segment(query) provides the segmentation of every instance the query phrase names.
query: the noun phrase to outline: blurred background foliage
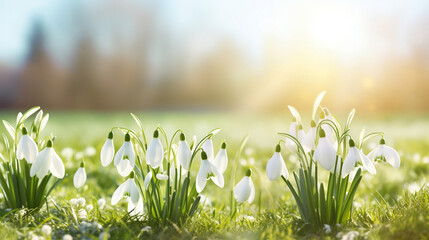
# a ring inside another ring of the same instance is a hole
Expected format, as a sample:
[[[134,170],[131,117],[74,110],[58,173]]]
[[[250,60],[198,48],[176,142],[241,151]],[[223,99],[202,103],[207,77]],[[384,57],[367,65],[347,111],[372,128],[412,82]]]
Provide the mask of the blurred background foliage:
[[[169,1],[132,0],[54,1],[1,0],[0,5],[0,108],[25,108],[39,104],[44,110],[61,109],[141,110],[166,109],[209,109],[250,112],[268,112],[285,111],[287,104],[309,109],[315,96],[323,90],[329,90],[324,103],[335,110],[347,112],[354,106],[360,112],[371,114],[379,112],[426,112],[429,108],[429,4],[426,0],[407,1],[331,1],[322,3],[317,1],[257,1],[197,1],[191,0]]]

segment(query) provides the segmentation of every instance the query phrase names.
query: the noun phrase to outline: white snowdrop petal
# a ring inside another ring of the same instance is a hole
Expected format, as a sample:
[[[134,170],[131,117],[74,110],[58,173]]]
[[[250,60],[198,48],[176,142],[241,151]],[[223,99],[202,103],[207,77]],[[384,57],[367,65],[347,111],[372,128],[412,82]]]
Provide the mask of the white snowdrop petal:
[[[123,177],[127,177],[130,174],[134,167],[133,167],[128,159],[123,159],[125,160],[121,160],[117,166],[116,165],[118,173]]]
[[[214,183],[221,188],[225,187],[224,186],[224,179],[222,174],[212,163],[208,162],[210,166],[212,174],[213,172],[215,176],[211,178]]]
[[[179,144],[177,152],[177,157],[179,162],[183,169],[188,170],[189,170],[189,167],[192,154],[191,150],[187,142],[185,141],[180,141]]]
[[[114,157],[114,145],[113,140],[108,138],[104,144],[102,148],[100,153],[101,163],[103,167],[105,167],[109,165],[112,161]]]
[[[30,176],[32,177],[36,175],[40,178],[43,178],[44,176],[45,175],[41,174],[46,172],[45,176],[46,175],[49,169],[50,159],[48,148],[45,148],[39,153],[35,161],[32,165],[30,171]]]
[[[65,174],[65,170],[64,165],[62,161],[58,155],[54,150],[55,149],[50,148],[51,154],[51,161],[50,170],[52,174],[53,175],[58,178],[63,178]]]
[[[157,175],[156,173],[156,178],[160,180],[168,180],[168,175],[164,174],[163,174],[158,173]]]
[[[87,177],[86,174],[85,169],[81,167],[80,167],[76,172],[74,176],[73,181],[75,188],[79,188],[84,185],[85,182]]]
[[[163,147],[159,139],[160,138],[153,138],[147,149],[146,156],[147,163],[155,169],[161,166],[163,158],[164,158],[164,152]]]
[[[344,161],[341,174],[342,178],[345,178],[354,168],[356,164],[356,162],[358,162],[360,158],[360,154],[359,150],[355,147],[351,147]]]
[[[327,139],[326,137],[319,139],[319,142],[314,153],[314,159],[325,169],[329,171],[334,167],[335,163],[336,156],[336,152],[332,145],[331,144]]]
[[[132,179],[128,179],[129,183],[129,188],[128,190],[130,195],[131,201],[136,205],[140,197],[140,194],[138,189],[133,178]]]
[[[226,171],[228,163],[228,159],[226,149],[223,149],[221,148],[215,158],[213,162],[212,162],[215,167],[219,170],[219,172],[223,174]]]
[[[304,149],[305,152],[308,152],[315,149],[316,132],[316,128],[314,127],[312,127],[304,137],[302,141],[302,145]]]
[[[124,152],[125,146],[124,148],[125,142],[120,148],[116,154],[114,158],[114,165],[117,166],[123,158],[124,154]]]
[[[201,164],[200,169],[197,175],[196,182],[196,189],[199,194],[204,188],[205,188],[207,180],[207,173],[208,173],[204,163],[204,161],[208,161],[207,160],[203,160]]]
[[[240,203],[248,200],[250,196],[251,192],[251,190],[249,182],[249,177],[246,176],[242,178],[240,182],[237,183],[233,190],[234,196],[238,203],[239,201]]]
[[[128,184],[128,179],[127,181],[121,184],[115,191],[112,196],[111,203],[111,205],[114,205],[118,203],[122,198],[124,194],[128,189],[127,189],[129,182]]]
[[[279,152],[275,152],[272,157],[267,164],[266,169],[267,174],[268,178],[272,181],[277,179],[278,178],[282,175],[282,171],[283,169],[281,161],[283,161],[281,154]]]
[[[247,201],[248,201],[249,204],[253,202],[255,197],[255,188],[252,180],[250,176],[249,178],[249,183],[251,191],[250,195]]]
[[[38,149],[37,145],[31,137],[26,134],[22,136],[17,146],[17,149],[16,154],[18,159],[20,159],[25,158],[28,163],[32,163],[34,162],[36,158],[38,153]]]
[[[370,174],[374,175],[376,174],[376,170],[374,165],[372,161],[364,154],[362,153],[364,152],[360,151],[361,158],[364,169],[368,171]]]

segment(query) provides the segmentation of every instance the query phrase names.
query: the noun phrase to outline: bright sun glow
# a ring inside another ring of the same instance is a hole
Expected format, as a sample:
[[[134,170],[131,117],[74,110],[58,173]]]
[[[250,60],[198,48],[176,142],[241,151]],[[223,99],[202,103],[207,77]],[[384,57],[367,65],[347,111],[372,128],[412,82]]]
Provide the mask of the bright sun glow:
[[[356,56],[364,49],[366,40],[362,22],[360,22],[359,16],[352,9],[342,6],[337,7],[327,7],[318,12],[314,17],[312,25],[312,37],[316,44],[336,52],[338,54],[351,57]]]

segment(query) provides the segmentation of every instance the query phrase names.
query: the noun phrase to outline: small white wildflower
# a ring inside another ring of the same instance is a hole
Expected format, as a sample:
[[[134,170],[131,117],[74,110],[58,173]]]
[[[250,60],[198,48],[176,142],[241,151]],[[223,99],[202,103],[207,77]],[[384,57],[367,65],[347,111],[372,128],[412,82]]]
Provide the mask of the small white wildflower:
[[[67,147],[63,149],[62,150],[60,154],[62,154],[60,155],[64,157],[64,159],[70,161],[73,156],[74,150],[72,148],[68,147]]]
[[[249,221],[255,221],[255,218],[253,216],[249,216],[249,215],[244,214],[240,216],[242,217],[242,218]]]
[[[152,228],[150,226],[146,226],[142,228],[141,231],[141,232],[148,233],[152,233]]]
[[[88,217],[87,211],[84,209],[82,208],[78,210],[77,217],[80,219],[87,219]]]
[[[83,152],[77,152],[75,155],[75,159],[78,160],[82,159],[84,156]]]
[[[326,225],[325,223],[323,228],[326,234],[327,232],[327,234],[331,233],[332,229],[331,231],[331,226],[327,224]]]
[[[93,156],[96,154],[96,149],[94,147],[90,146],[86,148],[85,151],[86,156],[92,157]]]
[[[342,234],[341,240],[352,240],[358,237],[359,235],[360,234],[356,231],[351,231],[347,233],[343,235]]]
[[[76,208],[78,205],[78,200],[76,198],[72,198],[71,200],[70,198],[70,203],[73,208]]]
[[[92,204],[88,204],[86,207],[86,210],[89,212],[93,210],[93,205]]]
[[[86,203],[86,200],[82,197],[81,197],[77,199],[79,207],[84,207]]]
[[[52,227],[50,226],[45,224],[45,225],[42,226],[41,231],[41,232],[43,235],[44,236],[48,238],[51,234],[52,232]]]
[[[100,198],[97,202],[97,204],[99,208],[99,209],[103,209],[105,207],[106,201],[104,198]]]
[[[25,209],[21,209],[20,211],[19,209],[19,214],[21,217],[25,215],[26,214],[26,210]]]
[[[71,235],[67,234],[63,236],[62,239],[63,240],[73,240],[73,237]]]

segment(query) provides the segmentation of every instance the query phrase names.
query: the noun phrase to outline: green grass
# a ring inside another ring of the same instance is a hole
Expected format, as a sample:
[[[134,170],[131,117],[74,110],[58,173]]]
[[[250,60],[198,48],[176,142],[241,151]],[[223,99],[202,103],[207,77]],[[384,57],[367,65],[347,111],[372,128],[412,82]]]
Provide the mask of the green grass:
[[[167,134],[171,135],[177,128],[182,128],[187,135],[197,134],[199,138],[205,133],[216,127],[224,129],[214,138],[218,140],[226,139],[228,143],[229,164],[225,176],[225,189],[219,189],[210,182],[202,194],[208,197],[211,203],[199,208],[199,213],[180,228],[172,224],[166,227],[149,226],[147,222],[130,219],[126,213],[126,205],[124,201],[114,207],[110,206],[110,198],[117,186],[123,181],[112,165],[106,168],[100,167],[99,152],[111,127],[116,126],[124,126],[137,129],[129,113],[84,113],[50,112],[51,118],[45,133],[54,133],[57,137],[55,148],[59,154],[65,146],[71,148],[75,151],[71,159],[63,158],[67,176],[49,197],[49,213],[45,205],[38,214],[27,214],[19,211],[9,212],[5,209],[4,201],[0,198],[0,233],[3,239],[29,239],[33,235],[41,235],[41,226],[48,223],[53,229],[52,239],[61,239],[64,234],[70,234],[76,239],[98,239],[100,234],[109,232],[110,239],[135,239],[139,238],[160,239],[189,239],[195,237],[199,239],[319,239],[340,237],[353,231],[357,231],[359,239],[427,239],[429,235],[429,187],[422,187],[427,181],[429,174],[429,157],[429,117],[425,115],[388,115],[378,118],[356,116],[356,122],[352,123],[353,129],[359,129],[364,126],[369,130],[381,130],[387,133],[387,144],[392,145],[402,153],[400,170],[395,170],[389,165],[376,164],[377,176],[364,175],[356,195],[352,221],[342,226],[338,226],[328,233],[322,229],[314,232],[302,223],[290,192],[281,180],[270,182],[265,175],[265,167],[280,137],[275,133],[287,131],[291,116],[285,115],[265,115],[259,116],[212,113],[196,113],[156,112],[137,115],[142,119],[146,131],[152,132],[159,123],[166,129]],[[253,180],[257,191],[254,203],[241,205],[234,221],[229,218],[229,197],[231,177],[235,173],[235,181],[240,180],[248,166],[254,169]],[[73,175],[80,163],[79,155],[86,159],[87,183],[80,189],[74,189],[73,184]],[[77,209],[73,209],[70,204],[70,199],[84,197],[87,205],[92,204],[94,208],[88,212],[87,219],[79,219]],[[235,161],[234,157],[240,142],[247,134],[251,135],[240,159]],[[290,172],[298,169],[296,160],[285,155],[286,164]],[[0,112],[0,118],[13,122],[16,112]],[[98,150],[94,156],[88,156],[84,151],[89,145]],[[106,206],[102,209],[98,209],[97,202],[100,198],[106,199]],[[115,149],[119,148],[122,139],[115,137]],[[193,166],[198,169],[199,161]]]

